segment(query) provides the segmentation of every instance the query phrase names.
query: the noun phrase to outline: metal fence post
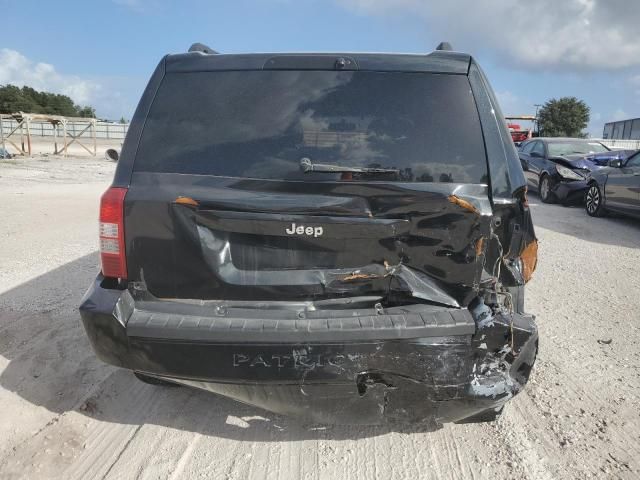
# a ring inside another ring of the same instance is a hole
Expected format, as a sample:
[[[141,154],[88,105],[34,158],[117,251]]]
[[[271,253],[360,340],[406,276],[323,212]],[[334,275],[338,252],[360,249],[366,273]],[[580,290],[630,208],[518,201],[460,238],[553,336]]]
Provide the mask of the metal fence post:
[[[57,134],[57,125],[54,123],[52,123],[53,134],[54,140],[54,155],[57,155],[58,153]]]
[[[29,157],[33,156],[32,155],[32,144],[31,140],[30,121],[30,117],[27,117],[26,120],[27,140],[28,149]]]
[[[66,119],[62,121],[63,126],[64,144],[64,157],[66,158],[68,153],[67,150],[68,146],[67,141],[67,124]]]
[[[4,121],[2,118],[2,116],[0,116],[0,136],[2,144],[3,151],[6,152],[7,152],[5,144],[4,129]]]

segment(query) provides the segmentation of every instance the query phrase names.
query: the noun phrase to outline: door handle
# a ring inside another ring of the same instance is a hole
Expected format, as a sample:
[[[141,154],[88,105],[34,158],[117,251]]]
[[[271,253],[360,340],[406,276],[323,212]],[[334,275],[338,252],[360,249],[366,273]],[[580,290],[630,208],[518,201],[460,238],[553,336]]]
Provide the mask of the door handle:
[[[640,172],[636,172],[632,174],[635,176],[640,176]]]

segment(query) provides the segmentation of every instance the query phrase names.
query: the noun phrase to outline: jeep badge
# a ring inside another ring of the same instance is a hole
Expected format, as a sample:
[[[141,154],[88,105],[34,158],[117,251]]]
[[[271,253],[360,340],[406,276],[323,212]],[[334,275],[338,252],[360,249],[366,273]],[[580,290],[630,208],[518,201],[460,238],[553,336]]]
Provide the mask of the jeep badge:
[[[318,237],[323,234],[323,227],[314,227],[301,225],[297,225],[294,223],[292,223],[290,228],[286,228],[285,231],[288,235],[304,235]]]

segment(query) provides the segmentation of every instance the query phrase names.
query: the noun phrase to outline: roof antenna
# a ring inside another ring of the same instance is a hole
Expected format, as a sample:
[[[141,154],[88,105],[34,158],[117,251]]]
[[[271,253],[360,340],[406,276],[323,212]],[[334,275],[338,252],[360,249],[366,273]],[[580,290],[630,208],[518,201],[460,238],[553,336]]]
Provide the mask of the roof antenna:
[[[448,42],[441,42],[436,48],[437,51],[452,51],[453,49],[450,43]]]
[[[207,54],[217,54],[220,53],[212,49],[206,45],[202,43],[193,43],[188,50],[188,52],[201,52]]]

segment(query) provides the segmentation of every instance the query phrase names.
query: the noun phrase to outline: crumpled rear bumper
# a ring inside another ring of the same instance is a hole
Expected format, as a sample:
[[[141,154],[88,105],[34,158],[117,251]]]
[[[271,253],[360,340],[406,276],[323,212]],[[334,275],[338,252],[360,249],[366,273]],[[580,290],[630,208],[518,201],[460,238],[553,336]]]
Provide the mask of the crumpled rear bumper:
[[[327,319],[325,329],[310,328],[311,323],[289,324],[278,334],[266,331],[268,322],[262,321],[262,330],[247,328],[249,321],[234,326],[235,319],[226,318],[220,324],[190,312],[176,313],[174,302],[161,302],[143,308],[125,291],[102,288],[100,276],[87,293],[80,308],[83,323],[93,347],[99,357],[108,363],[217,393],[277,413],[296,416],[315,423],[360,424],[423,422],[435,426],[448,422],[478,421],[494,418],[506,402],[521,390],[527,380],[536,357],[538,337],[533,317],[520,314],[492,314],[483,304],[471,310],[430,307],[420,314],[391,312],[374,318],[354,315],[347,320]],[[154,309],[169,310],[171,314],[163,315]]]

